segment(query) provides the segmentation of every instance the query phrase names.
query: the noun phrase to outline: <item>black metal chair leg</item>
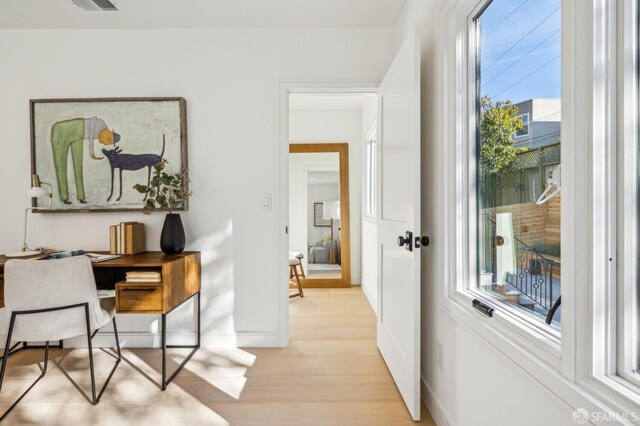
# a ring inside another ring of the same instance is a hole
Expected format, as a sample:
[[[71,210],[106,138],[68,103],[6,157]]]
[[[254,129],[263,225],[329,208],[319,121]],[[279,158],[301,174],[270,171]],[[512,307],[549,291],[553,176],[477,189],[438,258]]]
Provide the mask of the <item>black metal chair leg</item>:
[[[17,405],[27,394],[45,375],[47,371],[49,350],[49,342],[47,341],[44,348],[44,360],[42,373],[40,375],[29,387],[0,417],[0,423],[4,420]],[[3,359],[2,366],[0,373],[0,390],[2,386],[6,369],[10,347],[9,348],[15,322],[16,315],[14,312],[11,317],[10,326],[8,332],[7,341],[5,349],[5,355]]]
[[[92,335],[90,327],[89,311],[88,304],[84,306],[85,310],[85,314],[87,334],[88,347],[89,355],[90,375],[91,381],[92,395],[92,399],[91,403],[96,406],[97,402],[95,384],[94,365],[93,360],[92,339]]]
[[[48,365],[49,351],[49,341],[46,341],[45,346],[45,352],[43,368],[43,376],[45,372],[46,373]]]
[[[26,315],[84,307],[85,313],[87,340],[89,352],[89,361],[92,392],[92,398],[91,403],[94,405],[98,404],[99,400],[116,370],[122,358],[116,322],[115,318],[112,319],[114,327],[114,331],[118,356],[114,366],[99,393],[96,397],[95,375],[94,370],[92,339],[98,331],[91,333],[89,314],[89,303],[84,303],[43,309],[24,311],[16,311],[12,313],[5,346],[4,357],[2,357],[2,366],[0,369],[0,389],[1,391],[7,366],[8,358],[10,354],[17,352],[26,348],[26,343],[23,342],[21,348],[14,351],[16,346],[11,347],[10,344],[17,315]],[[37,383],[44,377],[47,372],[50,346],[47,340],[44,346],[44,362],[41,375],[36,380],[9,408],[0,418],[0,422],[4,419]],[[57,347],[62,348],[62,340]]]
[[[0,391],[2,387],[8,359],[8,355],[11,349],[10,347],[11,339],[15,322],[16,314],[12,313],[5,346],[5,352],[2,363],[2,366],[0,370]]]
[[[99,403],[102,396],[108,385],[118,366],[122,359],[118,333],[117,330],[116,320],[114,316],[112,319],[116,344],[117,352],[118,356],[116,360],[115,364],[105,382],[99,392],[95,404]]]
[[[5,355],[0,356],[0,360],[6,358],[4,357],[9,357],[15,354],[23,351],[29,348],[25,347],[24,348],[23,342],[17,342],[17,343],[13,345],[10,349],[8,353],[5,350]]]

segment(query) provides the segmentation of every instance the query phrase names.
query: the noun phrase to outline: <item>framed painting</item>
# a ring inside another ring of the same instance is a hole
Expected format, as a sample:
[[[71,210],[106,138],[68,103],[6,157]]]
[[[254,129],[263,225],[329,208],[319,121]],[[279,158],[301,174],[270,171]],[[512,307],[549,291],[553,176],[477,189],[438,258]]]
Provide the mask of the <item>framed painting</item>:
[[[317,227],[330,227],[331,223],[329,219],[324,219],[323,208],[323,204],[324,203],[320,202],[318,203],[314,203],[314,226]]]
[[[134,189],[134,185],[139,184],[148,186],[158,164],[165,160],[165,173],[174,174],[188,169],[187,149],[186,101],[182,98],[109,98],[87,99],[39,99],[30,101],[31,135],[31,164],[32,174],[38,174],[42,182],[51,184],[52,196],[51,208],[39,212],[97,212],[143,210],[146,195]],[[34,199],[33,208],[44,207],[45,200]],[[188,210],[186,202],[183,207],[175,210]]]

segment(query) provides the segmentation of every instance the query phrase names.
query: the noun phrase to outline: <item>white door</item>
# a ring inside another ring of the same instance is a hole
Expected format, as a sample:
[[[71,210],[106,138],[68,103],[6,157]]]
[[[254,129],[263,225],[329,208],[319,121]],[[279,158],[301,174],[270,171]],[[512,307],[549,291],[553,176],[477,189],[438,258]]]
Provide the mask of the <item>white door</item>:
[[[420,229],[420,50],[417,31],[413,31],[404,41],[381,84],[379,92],[379,126],[378,131],[380,147],[378,159],[380,163],[378,209],[380,213],[378,231],[378,306],[377,345],[414,420],[420,420],[420,249],[416,248],[415,238],[419,237]],[[399,237],[405,238],[407,232],[412,232],[412,237],[406,245],[400,246]]]

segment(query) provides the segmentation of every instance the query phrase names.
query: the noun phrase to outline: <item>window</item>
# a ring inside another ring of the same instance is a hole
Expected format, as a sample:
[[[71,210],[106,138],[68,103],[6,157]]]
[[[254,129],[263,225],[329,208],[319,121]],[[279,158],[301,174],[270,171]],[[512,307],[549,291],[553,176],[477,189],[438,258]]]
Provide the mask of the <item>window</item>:
[[[529,135],[530,113],[551,117],[560,114],[560,50],[561,0],[548,0],[537,2],[516,2],[504,0],[494,0],[487,3],[471,21],[471,46],[476,46],[472,54],[475,71],[472,81],[475,86],[471,117],[475,117],[470,140],[476,140],[470,169],[474,174],[471,185],[475,205],[471,211],[471,238],[477,239],[470,249],[471,264],[476,262],[474,292],[505,310],[549,329],[559,330],[561,312],[559,308],[561,283],[561,244],[560,221],[561,203],[560,180],[560,122],[547,122],[538,136],[518,142],[519,137]]]
[[[376,126],[375,123],[369,132],[366,139],[366,192],[365,196],[366,210],[366,215],[374,217],[376,214],[376,154],[377,147],[376,140]]]
[[[516,130],[515,135],[515,137],[527,136],[529,133],[529,113],[521,115],[515,117],[520,118],[522,122],[522,128],[518,130]]]

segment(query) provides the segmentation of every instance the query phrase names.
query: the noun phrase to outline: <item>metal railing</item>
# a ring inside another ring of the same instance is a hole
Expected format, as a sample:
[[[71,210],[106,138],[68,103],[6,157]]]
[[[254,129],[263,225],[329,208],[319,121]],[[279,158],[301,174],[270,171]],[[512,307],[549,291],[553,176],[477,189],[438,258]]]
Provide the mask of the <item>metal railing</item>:
[[[507,272],[503,278],[504,282],[512,287],[541,308],[547,313],[553,307],[560,295],[553,295],[553,277],[555,262],[545,257],[539,252],[516,237],[514,238],[516,261],[516,271],[512,273]],[[496,260],[496,242],[500,240],[500,236],[496,235],[496,222],[488,218],[491,225],[489,228],[491,233],[489,236],[493,250],[492,257]],[[497,282],[496,262],[492,261],[490,264],[493,275],[493,282]]]

